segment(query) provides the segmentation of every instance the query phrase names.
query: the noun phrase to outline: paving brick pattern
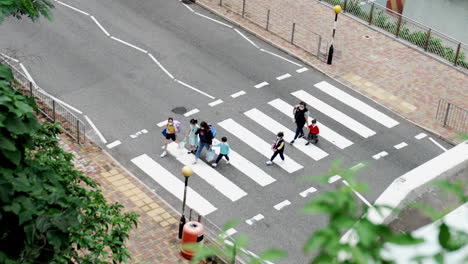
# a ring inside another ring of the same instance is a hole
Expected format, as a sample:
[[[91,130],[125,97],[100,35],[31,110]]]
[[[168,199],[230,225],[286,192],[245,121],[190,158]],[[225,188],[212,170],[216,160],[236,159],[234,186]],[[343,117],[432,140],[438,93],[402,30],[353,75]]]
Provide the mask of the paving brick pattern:
[[[66,135],[62,135],[60,143],[62,148],[66,151],[73,154],[75,158],[73,161],[77,169],[99,182],[104,195],[110,202],[118,202],[125,206],[124,211],[129,211],[134,212],[140,215],[138,227],[130,232],[130,238],[127,244],[133,258],[127,263],[170,264],[184,264],[191,263],[180,256],[180,243],[177,238],[178,230],[178,216],[174,210],[170,208],[136,179],[97,146],[89,142],[84,145],[78,145]]]
[[[302,44],[317,39],[306,34],[320,35],[324,41],[330,43],[334,17],[334,12],[330,7],[313,0],[246,0],[245,19],[240,16],[243,0],[224,0],[221,7],[218,0],[196,0],[198,4],[240,26],[275,46],[280,48],[310,65],[385,106],[404,117],[453,142],[459,142],[458,132],[442,127],[435,119],[439,99],[443,98],[456,105],[468,110],[468,75],[445,64],[351,18],[344,14],[339,14],[335,44],[335,54],[332,65],[328,65],[316,57],[316,44]],[[296,23],[295,39],[299,41],[299,47],[290,43],[292,22]],[[266,30],[266,12],[270,9],[269,31]],[[238,14],[229,9],[235,10]]]

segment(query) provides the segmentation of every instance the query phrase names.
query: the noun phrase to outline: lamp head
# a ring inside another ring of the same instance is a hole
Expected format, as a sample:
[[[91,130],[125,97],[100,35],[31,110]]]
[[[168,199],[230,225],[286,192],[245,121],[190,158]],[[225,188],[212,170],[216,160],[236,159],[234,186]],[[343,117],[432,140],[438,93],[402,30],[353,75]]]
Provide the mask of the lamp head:
[[[183,173],[184,177],[190,177],[192,175],[193,171],[191,167],[189,166],[184,166],[182,170],[182,175]]]
[[[340,13],[342,11],[342,7],[340,5],[336,5],[336,7],[335,5],[333,9],[335,13]]]

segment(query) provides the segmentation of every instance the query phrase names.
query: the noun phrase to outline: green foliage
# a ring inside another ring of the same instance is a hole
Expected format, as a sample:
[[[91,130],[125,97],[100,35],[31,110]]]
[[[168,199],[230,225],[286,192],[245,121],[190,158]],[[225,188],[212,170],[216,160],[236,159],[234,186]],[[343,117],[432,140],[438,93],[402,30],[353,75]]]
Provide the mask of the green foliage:
[[[59,147],[57,136],[60,132],[57,124],[40,125],[33,112],[34,102],[11,87],[10,83],[14,81],[11,69],[0,63],[0,235],[0,263],[69,263],[72,259],[78,263],[93,263],[124,262],[130,258],[129,253],[124,243],[128,238],[128,233],[137,223],[138,216],[133,213],[121,213],[122,205],[117,203],[108,204],[100,191],[96,182],[75,169],[72,162],[73,156]]]
[[[55,7],[50,0],[0,0],[0,25],[4,18],[10,16],[20,19],[24,16],[29,17],[32,21],[36,21],[41,15],[51,21],[51,17],[50,10]]]

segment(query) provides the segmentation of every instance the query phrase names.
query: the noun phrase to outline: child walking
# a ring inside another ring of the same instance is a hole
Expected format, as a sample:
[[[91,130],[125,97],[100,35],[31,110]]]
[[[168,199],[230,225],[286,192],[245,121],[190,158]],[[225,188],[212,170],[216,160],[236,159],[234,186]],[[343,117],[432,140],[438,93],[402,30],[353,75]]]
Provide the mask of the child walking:
[[[312,124],[308,126],[309,130],[309,132],[307,140],[308,142],[304,145],[309,145],[311,141],[315,141],[314,142],[315,145],[319,140],[318,141],[319,128],[317,124],[317,123],[316,119],[313,119],[311,123]]]
[[[169,117],[168,120],[166,127],[166,132],[164,150],[162,154],[160,156],[161,158],[166,156],[167,154],[167,145],[169,144],[170,140],[177,142],[176,138],[176,134],[178,130],[176,124],[175,126],[173,118]]]
[[[195,134],[198,130],[201,127],[198,125],[198,121],[195,119],[191,119],[190,122],[190,129],[187,134],[187,136],[189,140],[189,150],[188,154],[195,154],[196,151],[199,143],[198,135]]]
[[[223,141],[220,143],[212,146],[215,147],[220,147],[220,152],[215,162],[215,163],[212,164],[213,167],[216,167],[220,160],[224,157],[226,158],[226,164],[229,164],[229,157],[228,155],[230,151],[230,147],[228,143],[227,144],[227,139],[226,137],[222,137],[221,141]]]
[[[274,152],[270,160],[267,161],[266,164],[269,165],[273,164],[273,161],[279,153],[281,159],[284,161],[285,160],[284,155],[285,142],[283,138],[284,138],[284,134],[283,132],[279,132],[277,135],[277,139],[275,143],[273,144],[272,149]]]

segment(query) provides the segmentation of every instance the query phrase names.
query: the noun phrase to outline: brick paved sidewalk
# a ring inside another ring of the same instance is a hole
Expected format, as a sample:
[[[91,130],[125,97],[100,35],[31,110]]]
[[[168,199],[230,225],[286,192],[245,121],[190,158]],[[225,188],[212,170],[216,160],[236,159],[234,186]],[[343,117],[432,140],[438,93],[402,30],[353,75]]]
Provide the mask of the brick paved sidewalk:
[[[461,72],[395,40],[343,14],[339,15],[335,44],[335,54],[332,65],[328,65],[285,40],[219,5],[219,0],[195,0],[198,4],[247,30],[262,39],[281,49],[359,92],[378,102],[409,120],[453,142],[459,142],[457,132],[442,127],[435,119],[439,99],[443,98],[460,107],[468,110],[468,76]],[[330,43],[334,17],[334,13],[332,9],[314,0],[246,0],[246,16],[257,21],[269,8],[275,16],[270,17],[270,23],[275,23],[276,32],[290,32],[292,23],[303,26],[307,24],[307,29],[320,35]],[[224,0],[223,4],[235,10],[242,8],[242,0]]]
[[[125,211],[135,212],[140,215],[138,227],[130,232],[130,238],[127,244],[133,258],[127,263],[168,264],[184,264],[191,263],[180,256],[180,243],[177,238],[178,230],[178,216],[174,210],[168,206],[152,193],[141,183],[131,175],[112,158],[95,145],[89,142],[84,145],[80,145],[73,141],[66,135],[62,135],[60,144],[63,149],[68,152],[73,154],[75,158],[73,161],[77,169],[99,182],[104,195],[110,202],[118,202],[125,206]]]

